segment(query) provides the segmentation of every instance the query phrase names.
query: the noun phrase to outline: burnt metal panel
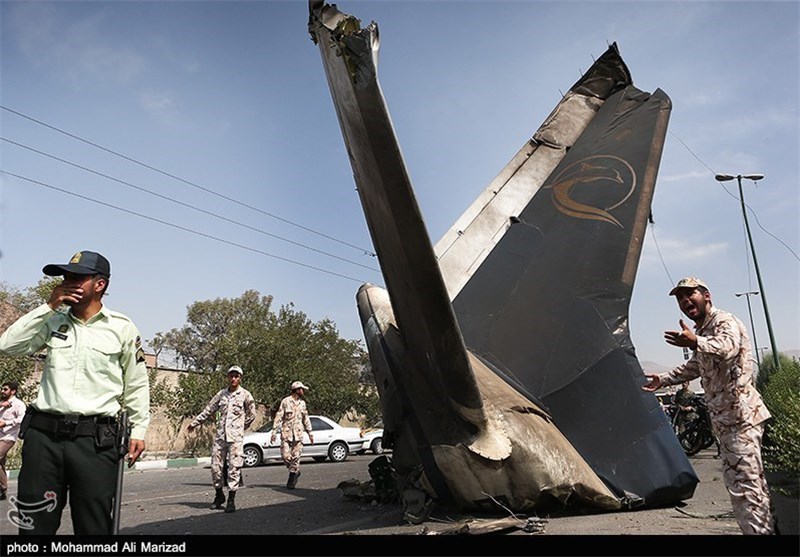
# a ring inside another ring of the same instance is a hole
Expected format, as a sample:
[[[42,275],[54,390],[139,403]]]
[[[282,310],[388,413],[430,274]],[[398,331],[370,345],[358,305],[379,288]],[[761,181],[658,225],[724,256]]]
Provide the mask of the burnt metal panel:
[[[318,0],[310,0],[309,32],[319,47],[365,215],[386,283],[386,292],[367,284],[359,290],[358,305],[389,429],[397,436],[395,458],[410,470],[420,463],[430,490],[468,506],[480,506],[495,497],[518,509],[550,499],[565,503],[577,499],[609,510],[642,503],[656,505],[689,497],[698,481],[653,395],[640,390],[643,378],[627,329],[627,313],[671,105],[663,91],[650,94],[635,88],[614,44],[573,87],[545,122],[496,179],[509,196],[504,199],[488,190],[463,216],[465,242],[453,237],[440,241],[439,265],[412,188],[377,77],[378,31],[375,22],[362,29],[359,21]]]
[[[653,505],[686,497],[692,493],[698,479],[675,439],[669,422],[653,396],[640,388],[645,381],[628,331],[628,311],[671,105],[668,97],[659,90],[651,95],[629,86],[610,97],[581,136],[457,296],[453,303],[468,348],[487,359],[544,403],[559,428],[595,470],[619,494],[632,493]]]

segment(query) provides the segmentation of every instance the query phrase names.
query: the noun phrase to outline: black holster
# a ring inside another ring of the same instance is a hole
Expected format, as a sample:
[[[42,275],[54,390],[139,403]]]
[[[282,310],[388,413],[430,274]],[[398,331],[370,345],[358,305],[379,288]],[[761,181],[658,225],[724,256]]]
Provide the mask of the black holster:
[[[99,449],[107,449],[113,447],[117,444],[118,434],[119,428],[117,423],[99,424],[95,424],[94,437],[95,446]]]

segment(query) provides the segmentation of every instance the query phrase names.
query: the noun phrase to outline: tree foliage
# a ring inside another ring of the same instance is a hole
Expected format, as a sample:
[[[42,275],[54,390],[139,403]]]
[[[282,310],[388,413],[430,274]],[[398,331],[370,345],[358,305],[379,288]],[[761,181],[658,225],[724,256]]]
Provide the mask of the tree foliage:
[[[762,392],[765,402],[773,418],[767,422],[764,445],[764,458],[767,469],[786,472],[796,477],[800,475],[800,361],[790,358],[783,354],[779,354],[780,367],[776,369],[772,357],[765,358],[761,372],[768,378],[763,387]],[[768,368],[764,374],[767,361],[771,363],[772,369]]]
[[[309,411],[339,420],[350,410],[371,415],[377,406],[377,394],[360,386],[359,377],[365,353],[358,342],[340,338],[334,323],[327,318],[315,323],[290,303],[273,312],[272,298],[251,290],[236,298],[222,298],[196,302],[188,308],[186,325],[158,335],[149,343],[158,351],[167,349],[176,354],[179,362],[193,372],[180,378],[178,388],[167,395],[167,412],[171,419],[179,420],[198,414],[217,390],[225,386],[227,369],[234,364],[244,369],[242,385],[251,392],[256,400],[274,410],[282,398],[288,394],[291,382],[300,380],[310,387],[306,395]]]

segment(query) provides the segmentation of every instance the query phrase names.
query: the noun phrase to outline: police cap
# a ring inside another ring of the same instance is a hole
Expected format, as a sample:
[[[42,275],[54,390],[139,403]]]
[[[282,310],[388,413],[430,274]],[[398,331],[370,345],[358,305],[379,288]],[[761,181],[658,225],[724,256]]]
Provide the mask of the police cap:
[[[49,264],[42,268],[42,272],[48,276],[61,276],[67,273],[82,275],[92,275],[99,274],[109,278],[110,276],[110,263],[105,257],[98,253],[90,251],[81,251],[74,254],[68,263],[64,264]]]

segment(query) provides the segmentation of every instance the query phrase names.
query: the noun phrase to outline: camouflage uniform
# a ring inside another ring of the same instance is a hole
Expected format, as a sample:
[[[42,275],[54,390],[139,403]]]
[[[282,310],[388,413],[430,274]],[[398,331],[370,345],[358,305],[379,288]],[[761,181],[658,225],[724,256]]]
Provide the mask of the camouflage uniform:
[[[220,415],[217,426],[217,430],[212,447],[211,465],[212,483],[215,489],[220,490],[223,485],[223,461],[227,459],[228,471],[227,485],[230,492],[235,492],[240,485],[241,469],[243,462],[243,444],[244,430],[250,426],[255,418],[255,404],[254,399],[250,392],[241,386],[232,392],[227,388],[220,390],[211,400],[206,407],[194,420],[191,424],[193,428],[197,426],[219,409]]]
[[[282,400],[274,419],[273,429],[281,432],[281,455],[290,473],[298,473],[300,457],[302,453],[304,432],[312,433],[312,428],[305,401],[289,395]]]
[[[750,343],[744,324],[732,314],[712,307],[702,325],[695,327],[697,346],[691,358],[681,366],[659,376],[663,385],[673,385],[700,377],[715,433],[720,441],[720,452],[723,463],[723,478],[730,497],[737,523],[744,534],[772,534],[774,529],[768,490],[764,474],[761,452],[761,442],[765,423],[771,416],[755,386]]]

